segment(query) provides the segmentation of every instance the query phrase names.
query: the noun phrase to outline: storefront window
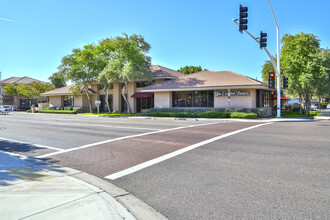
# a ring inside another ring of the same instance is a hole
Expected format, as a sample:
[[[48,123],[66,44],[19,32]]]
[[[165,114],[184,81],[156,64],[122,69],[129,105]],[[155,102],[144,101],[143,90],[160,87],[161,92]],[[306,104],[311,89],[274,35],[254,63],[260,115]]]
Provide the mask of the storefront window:
[[[186,107],[185,103],[186,97],[186,93],[184,92],[178,92],[178,106],[174,106],[177,107]]]
[[[193,100],[192,101],[193,97],[192,99],[193,95],[192,97],[193,92],[186,92],[186,107],[192,107],[192,102]]]
[[[64,106],[73,106],[73,98],[74,100],[73,96],[64,96]]]
[[[213,91],[195,91],[193,92],[189,91],[187,92],[172,92],[172,101],[173,99],[172,106],[175,107],[214,107],[214,98]]]
[[[201,107],[201,102],[200,95],[201,97],[201,92],[197,91],[196,91],[194,92],[193,93],[193,107]]]
[[[144,98],[136,98],[137,108],[137,112],[141,112],[142,109],[149,109],[154,107],[154,98],[152,97],[148,97]]]

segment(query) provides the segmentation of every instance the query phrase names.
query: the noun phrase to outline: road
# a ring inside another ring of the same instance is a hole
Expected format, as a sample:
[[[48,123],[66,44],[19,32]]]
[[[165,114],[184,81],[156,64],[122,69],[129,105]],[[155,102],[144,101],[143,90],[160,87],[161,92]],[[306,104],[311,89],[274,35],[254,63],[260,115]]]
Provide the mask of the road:
[[[198,121],[110,118],[16,113],[8,116],[0,116],[0,150],[8,151],[30,156],[34,156],[87,172],[107,180],[135,195],[170,219],[319,219],[330,219],[330,136],[330,120],[322,120],[307,122],[288,122],[266,123],[257,121],[245,122],[213,121]],[[16,143],[19,141],[28,143]]]

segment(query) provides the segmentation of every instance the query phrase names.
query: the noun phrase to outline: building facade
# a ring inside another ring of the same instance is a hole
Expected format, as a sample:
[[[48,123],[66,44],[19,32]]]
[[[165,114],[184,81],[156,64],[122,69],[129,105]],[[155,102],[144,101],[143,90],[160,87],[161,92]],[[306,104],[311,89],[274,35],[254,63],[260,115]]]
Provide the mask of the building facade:
[[[151,108],[244,108],[251,109],[261,107],[272,107],[270,91],[267,84],[239,74],[229,71],[214,71],[206,70],[196,73],[188,75],[157,65],[152,65],[151,70],[154,78],[152,82],[130,82],[128,86],[128,93],[124,94],[123,84],[119,83],[114,83],[109,90],[109,102],[111,111],[115,110],[119,112],[127,112],[127,107],[123,95],[129,100],[130,106],[134,113],[143,112]],[[73,97],[69,86],[43,93],[42,96],[49,97],[50,106],[71,106],[88,107],[87,95],[83,94]],[[96,109],[95,100],[101,100],[100,111],[107,111],[104,92],[97,83],[90,85],[90,95],[92,103],[92,107]]]

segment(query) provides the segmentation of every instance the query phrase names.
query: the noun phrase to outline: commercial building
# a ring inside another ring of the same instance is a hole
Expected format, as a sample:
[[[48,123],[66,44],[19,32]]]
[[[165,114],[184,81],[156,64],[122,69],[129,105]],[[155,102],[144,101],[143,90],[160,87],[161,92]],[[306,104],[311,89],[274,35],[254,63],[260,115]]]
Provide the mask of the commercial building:
[[[30,77],[25,76],[23,77],[12,77],[5,79],[1,81],[2,88],[0,92],[0,96],[1,94],[3,98],[3,105],[13,105],[17,107],[28,107],[32,104],[36,104],[40,101],[40,97],[28,98],[21,96],[10,95],[6,94],[3,90],[3,87],[7,85],[8,84],[12,84],[16,85],[23,84],[27,85],[33,82],[38,82],[47,83]]]
[[[151,108],[203,108],[207,107],[218,108],[244,108],[251,109],[261,107],[267,107],[271,108],[270,90],[267,84],[251,78],[229,71],[214,71],[206,70],[196,73],[188,75],[157,65],[152,65],[151,70],[154,78],[152,82],[131,82],[128,86],[128,94],[125,94],[121,83],[114,83],[109,90],[109,101],[111,110],[116,110],[120,112],[127,112],[127,107],[123,97],[124,94],[128,99],[133,112],[142,112]],[[87,95],[83,94],[73,97],[69,86],[43,93],[42,95],[49,97],[50,105],[55,106],[73,106],[88,107]],[[101,110],[106,110],[104,92],[97,83],[90,85],[90,95],[94,109],[95,107],[95,100],[101,100]],[[227,94],[230,90],[230,95]]]

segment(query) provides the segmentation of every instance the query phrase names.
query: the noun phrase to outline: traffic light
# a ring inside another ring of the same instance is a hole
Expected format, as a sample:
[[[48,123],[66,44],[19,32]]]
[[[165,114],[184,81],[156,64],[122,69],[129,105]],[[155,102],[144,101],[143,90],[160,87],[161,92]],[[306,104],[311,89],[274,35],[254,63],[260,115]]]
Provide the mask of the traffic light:
[[[259,39],[259,43],[261,50],[263,47],[267,47],[267,42],[266,44],[267,40],[267,33],[263,33],[261,30]]]
[[[277,94],[277,92],[273,90],[272,92],[271,90],[271,95],[273,95],[273,96]]]
[[[274,89],[275,87],[275,76],[274,72],[270,72],[269,75],[269,87],[270,89]]]
[[[248,21],[247,19],[248,15],[247,10],[248,12],[248,8],[247,7],[243,7],[240,3],[239,14],[239,31],[242,33],[243,30],[247,30],[248,29],[247,25]]]
[[[283,89],[288,88],[288,78],[284,76],[283,77]]]

